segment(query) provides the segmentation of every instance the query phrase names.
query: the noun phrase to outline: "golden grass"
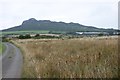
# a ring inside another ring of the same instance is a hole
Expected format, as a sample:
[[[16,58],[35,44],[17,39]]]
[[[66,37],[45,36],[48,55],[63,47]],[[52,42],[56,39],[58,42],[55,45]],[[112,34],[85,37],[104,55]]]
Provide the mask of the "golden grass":
[[[23,78],[117,78],[118,76],[118,38],[81,38],[77,39],[65,40],[23,40],[14,40],[13,42],[19,46],[20,47],[21,47],[24,52],[23,54],[24,56],[24,63],[23,74]]]

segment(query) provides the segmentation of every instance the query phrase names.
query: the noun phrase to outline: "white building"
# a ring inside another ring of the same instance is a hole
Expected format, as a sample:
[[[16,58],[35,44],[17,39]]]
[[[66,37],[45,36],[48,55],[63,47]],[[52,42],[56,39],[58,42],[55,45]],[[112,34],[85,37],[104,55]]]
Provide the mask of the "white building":
[[[105,32],[76,32],[76,34],[81,35],[97,35],[101,34],[105,35],[109,35],[109,33]]]

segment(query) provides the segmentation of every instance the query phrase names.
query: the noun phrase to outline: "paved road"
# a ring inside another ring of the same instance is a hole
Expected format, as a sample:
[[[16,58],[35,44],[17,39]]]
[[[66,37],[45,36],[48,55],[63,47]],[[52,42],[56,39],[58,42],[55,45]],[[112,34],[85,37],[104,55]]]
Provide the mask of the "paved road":
[[[20,51],[17,47],[10,43],[4,43],[6,47],[6,51],[3,53],[2,58],[2,77],[5,78],[20,78],[21,76],[23,62],[23,58],[22,55]]]

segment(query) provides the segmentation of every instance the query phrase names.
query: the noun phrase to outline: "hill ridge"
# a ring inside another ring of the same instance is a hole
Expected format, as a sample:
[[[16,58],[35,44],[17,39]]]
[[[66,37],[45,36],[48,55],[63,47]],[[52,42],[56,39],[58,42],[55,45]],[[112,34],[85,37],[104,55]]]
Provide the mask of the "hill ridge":
[[[47,20],[37,20],[34,18],[30,18],[30,19],[23,21],[23,23],[21,25],[6,29],[2,30],[3,31],[25,31],[36,30],[40,30],[55,31],[63,31],[70,32],[83,31],[87,31],[102,32],[113,32],[117,30],[113,29],[107,29],[99,28],[92,26],[87,26],[77,23],[70,22],[70,23],[63,22],[61,21],[59,22]]]

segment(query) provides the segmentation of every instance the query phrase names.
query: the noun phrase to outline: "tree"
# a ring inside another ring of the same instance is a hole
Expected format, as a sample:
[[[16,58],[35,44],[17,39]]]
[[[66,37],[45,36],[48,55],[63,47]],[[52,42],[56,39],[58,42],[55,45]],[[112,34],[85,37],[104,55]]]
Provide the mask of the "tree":
[[[36,33],[35,37],[39,37],[41,35],[37,34]]]
[[[99,36],[103,36],[105,34],[101,33],[99,34],[97,35]]]
[[[21,34],[18,38],[20,39],[24,39],[25,37],[22,35]]]
[[[32,37],[28,34],[24,35],[26,36],[22,35],[21,35],[17,38],[22,39],[28,39]]]
[[[28,39],[32,37],[28,34],[26,34],[25,37],[25,39]]]

